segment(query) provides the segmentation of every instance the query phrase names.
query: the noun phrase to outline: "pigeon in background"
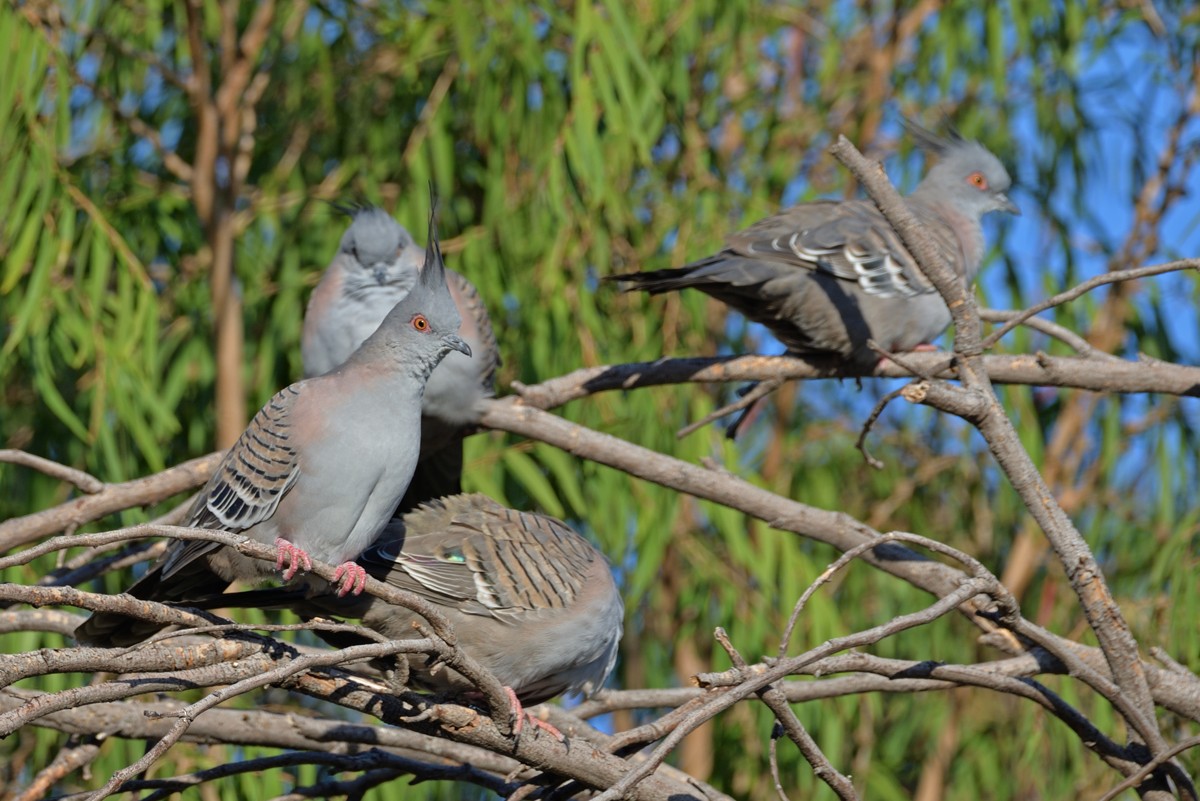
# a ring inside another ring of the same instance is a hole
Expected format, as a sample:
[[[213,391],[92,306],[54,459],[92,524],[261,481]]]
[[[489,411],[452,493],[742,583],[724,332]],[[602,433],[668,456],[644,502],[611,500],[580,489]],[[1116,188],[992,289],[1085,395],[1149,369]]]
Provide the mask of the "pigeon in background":
[[[626,291],[641,290],[654,294],[694,287],[722,301],[752,320],[766,326],[792,353],[835,354],[868,369],[881,359],[867,344],[870,339],[889,352],[911,351],[929,343],[951,324],[950,312],[932,285],[928,283],[872,200],[825,201],[802,203],[760,221],[728,238],[724,250],[683,267],[606,277],[625,284]],[[1007,195],[1012,179],[997,157],[980,144],[954,134],[944,139],[914,124],[905,123],[921,148],[940,158],[906,200],[953,269],[970,285],[977,275],[985,249],[981,218],[994,210],[1018,215],[1020,211]]]
[[[406,296],[343,365],[321,376],[300,381],[275,394],[225,456],[191,508],[183,525],[240,533],[278,548],[276,567],[287,581],[314,559],[338,565],[338,592],[361,592],[366,573],[354,560],[382,531],[413,478],[420,448],[421,402],[428,377],[445,355],[452,350],[469,355],[470,348],[457,333],[461,320],[448,290],[432,213],[426,265]],[[221,592],[234,580],[269,577],[271,567],[213,542],[176,541],[128,593],[145,600],[182,601]],[[142,641],[163,626],[116,614],[96,613],[76,629],[76,640],[86,645],[123,646]]]
[[[395,304],[405,297],[414,285],[425,261],[409,232],[379,207],[345,209],[354,219],[343,236],[338,251],[313,292],[305,316],[302,340],[302,354],[305,376],[321,375],[342,363],[375,330]],[[459,333],[470,346],[473,356],[450,353],[431,375],[424,397],[420,467],[398,511],[403,512],[428,499],[461,492],[462,438],[478,419],[478,402],[493,396],[495,372],[500,361],[491,321],[475,287],[457,272],[446,269],[446,282],[463,322]]]

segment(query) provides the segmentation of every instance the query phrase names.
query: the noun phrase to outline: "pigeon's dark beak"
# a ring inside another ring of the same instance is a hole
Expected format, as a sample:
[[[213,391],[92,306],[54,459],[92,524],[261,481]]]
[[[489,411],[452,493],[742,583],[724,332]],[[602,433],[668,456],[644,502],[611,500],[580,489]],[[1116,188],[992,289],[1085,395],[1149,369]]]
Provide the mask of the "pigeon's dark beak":
[[[382,265],[374,268],[373,271],[373,275],[378,285],[383,286],[388,284],[388,274],[387,267]]]
[[[468,344],[459,336],[455,334],[450,334],[443,337],[443,341],[448,347],[461,353],[468,357],[472,357],[472,351]]]
[[[997,200],[999,204],[999,209],[1006,212],[1018,216],[1022,215],[1019,208],[1006,194],[1002,193],[997,196]]]

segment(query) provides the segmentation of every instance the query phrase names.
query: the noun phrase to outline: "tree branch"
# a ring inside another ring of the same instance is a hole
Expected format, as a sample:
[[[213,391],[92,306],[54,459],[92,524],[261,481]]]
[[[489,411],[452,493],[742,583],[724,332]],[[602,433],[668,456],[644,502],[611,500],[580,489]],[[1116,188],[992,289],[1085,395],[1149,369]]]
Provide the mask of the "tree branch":
[[[74,499],[56,507],[0,523],[0,553],[4,553],[50,534],[70,528],[76,528],[114,513],[134,507],[157,503],[178,494],[203,485],[208,480],[223,454],[217,452],[185,462],[154,475],[117,484],[106,484],[98,493]]]
[[[948,397],[947,393],[927,393],[927,403],[967,418],[980,431],[1004,473],[1046,535],[1064,567],[1086,617],[1097,638],[1121,693],[1129,698],[1140,719],[1126,719],[1156,755],[1167,748],[1154,716],[1154,704],[1136,642],[1109,590],[1091,550],[1057,502],[1021,444],[1017,434],[994,391],[983,359],[979,317],[973,296],[946,261],[890,183],[879,164],[871,165],[845,137],[840,137],[831,152],[854,173],[947,304],[955,324],[955,352],[959,359],[959,376],[967,393],[974,395],[977,411],[964,415],[954,409],[936,405],[935,397]]]
[[[568,452],[677,491],[726,506],[760,520],[770,526],[832,545],[843,552],[869,541],[879,546],[862,557],[868,564],[940,597],[954,591],[967,576],[961,571],[925,557],[897,543],[881,544],[881,533],[844,513],[823,510],[784,498],[730,474],[696,466],[606,434],[588,429],[524,404],[513,397],[484,403],[481,424],[487,428],[505,431],[555,446]],[[1181,680],[1181,676],[1151,664],[1144,664],[1157,701],[1169,709],[1192,720],[1200,721],[1200,679]],[[1107,672],[1103,655],[1097,650],[1038,629],[1062,648],[1099,670]],[[971,602],[962,611],[972,622],[986,632],[994,631],[994,624]]]
[[[917,369],[927,374],[942,365],[943,369],[931,376],[943,379],[959,379],[956,367],[944,368],[952,355],[938,352],[917,352],[903,354],[911,370],[892,361],[870,370],[858,369],[829,356],[736,356],[669,358],[656,361],[584,368],[531,386],[515,381],[512,386],[524,404],[547,410],[600,392],[685,383],[722,383],[778,379],[805,380],[870,377],[891,378],[913,378]],[[1200,367],[1156,361],[1134,361],[1096,356],[1086,357],[1064,357],[1040,354],[986,355],[982,361],[997,383],[1070,388],[1100,392],[1147,393],[1200,397]]]
[[[1071,301],[1100,286],[1130,281],[1145,277],[1184,270],[1200,270],[1200,259],[1185,259],[1162,264],[1108,272],[1085,281],[1068,290],[1053,296],[1016,314],[982,342],[982,348],[988,349],[1007,333],[1039,313]]]
[[[41,472],[49,476],[71,484],[81,491],[90,494],[95,494],[100,492],[105,488],[105,484],[90,474],[45,458],[14,449],[0,449],[0,462],[24,466]]]

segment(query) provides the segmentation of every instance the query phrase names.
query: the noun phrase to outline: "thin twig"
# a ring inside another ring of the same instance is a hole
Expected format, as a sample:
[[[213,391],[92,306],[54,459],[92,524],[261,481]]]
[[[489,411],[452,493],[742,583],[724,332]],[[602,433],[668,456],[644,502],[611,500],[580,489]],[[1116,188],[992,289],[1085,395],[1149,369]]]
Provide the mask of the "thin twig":
[[[1122,782],[1103,795],[1098,801],[1114,801],[1123,791],[1137,786],[1145,780],[1150,774],[1176,756],[1200,745],[1200,736],[1196,736],[1177,743],[1141,767]]]
[[[84,471],[69,467],[45,458],[16,449],[0,449],[0,462],[15,464],[36,470],[54,478],[70,483],[81,491],[90,494],[95,494],[103,490],[105,486],[103,482]]]
[[[1039,313],[1071,301],[1098,287],[1115,283],[1120,283],[1160,274],[1185,270],[1200,270],[1200,259],[1185,259],[1162,264],[1107,272],[1087,280],[1063,292],[1027,308],[1016,314],[999,328],[983,340],[982,347],[988,349],[1010,331]]]
[[[815,775],[827,784],[839,798],[845,801],[858,801],[858,795],[849,779],[836,770],[788,705],[787,699],[774,683],[759,691],[760,698],[776,716],[778,727],[791,739],[814,770]],[[747,663],[732,644],[723,628],[717,628],[715,637],[730,657],[735,669],[746,669]],[[776,737],[772,736],[772,775],[778,784],[779,777],[774,745]]]
[[[778,763],[778,740],[785,734],[782,725],[777,721],[772,728],[769,743],[769,766],[777,797],[782,801],[791,801],[784,790]]]
[[[883,462],[872,455],[866,446],[866,440],[871,430],[888,405],[894,400],[902,395],[904,389],[897,389],[886,394],[878,401],[863,423],[858,437],[855,444],[856,449],[861,453],[868,465],[877,470],[882,470],[885,466]]]
[[[1095,358],[1108,361],[1120,361],[1120,357],[1098,350],[1083,337],[1067,328],[1052,321],[1036,317],[1028,317],[1020,322],[1021,325],[1057,340],[1072,348],[1080,357]],[[978,313],[982,321],[994,323],[1004,323],[1013,320],[1023,312],[1017,311],[981,308]]]
[[[747,408],[776,390],[782,385],[782,381],[775,379],[770,379],[759,382],[737,400],[722,407],[706,415],[699,420],[683,427],[676,432],[676,438],[681,439],[719,419]]]
[[[407,165],[418,151],[421,145],[427,137],[433,118],[441,107],[458,73],[460,65],[458,58],[452,54],[445,62],[441,71],[419,113],[417,122],[409,136],[399,162]]]

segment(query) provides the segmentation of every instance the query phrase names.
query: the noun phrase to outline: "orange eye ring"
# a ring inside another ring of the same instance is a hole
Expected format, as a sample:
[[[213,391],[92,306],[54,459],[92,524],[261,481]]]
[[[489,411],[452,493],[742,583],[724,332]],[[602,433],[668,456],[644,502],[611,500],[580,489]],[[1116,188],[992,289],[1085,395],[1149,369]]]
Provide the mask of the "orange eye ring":
[[[430,326],[429,322],[425,316],[417,313],[412,319],[411,323],[414,329],[421,332],[425,332],[429,330]]]
[[[985,190],[988,189],[988,182],[983,173],[977,171],[970,174],[967,180],[973,186],[981,190]]]

